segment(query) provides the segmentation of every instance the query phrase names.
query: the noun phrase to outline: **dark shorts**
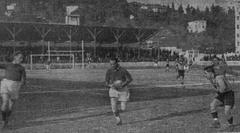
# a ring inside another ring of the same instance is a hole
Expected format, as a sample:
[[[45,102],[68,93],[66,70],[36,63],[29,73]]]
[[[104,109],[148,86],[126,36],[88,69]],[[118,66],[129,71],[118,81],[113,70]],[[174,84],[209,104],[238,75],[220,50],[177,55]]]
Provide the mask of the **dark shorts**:
[[[215,98],[219,100],[219,101],[223,103],[223,105],[228,105],[232,107],[233,107],[235,103],[235,99],[234,92],[232,91],[227,91],[229,92],[222,93],[218,93],[216,97]]]
[[[166,64],[166,67],[169,67],[169,64]]]
[[[178,76],[180,77],[184,77],[185,75],[185,70],[178,70]]]

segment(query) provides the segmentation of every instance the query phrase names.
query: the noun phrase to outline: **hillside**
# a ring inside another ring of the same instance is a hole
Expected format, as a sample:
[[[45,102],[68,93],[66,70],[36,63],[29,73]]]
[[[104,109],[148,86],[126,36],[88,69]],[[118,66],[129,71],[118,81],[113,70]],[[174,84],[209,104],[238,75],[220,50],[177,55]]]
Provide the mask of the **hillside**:
[[[189,5],[195,8],[199,8],[201,10],[205,10],[206,7],[210,7],[211,5],[216,3],[215,0],[126,0],[129,2],[138,2],[146,4],[153,4],[168,5],[172,5],[170,4],[174,3],[176,8],[178,8],[181,4],[183,7],[184,8],[188,7],[186,6]]]
[[[53,22],[58,23],[64,23],[67,5],[77,5],[81,8],[79,9],[80,21],[80,25],[87,26],[112,26],[117,27],[140,28],[152,28],[159,29],[163,27],[172,34],[166,36],[166,38],[161,41],[164,46],[169,46],[176,45],[180,47],[194,48],[203,50],[208,47],[214,47],[218,51],[234,51],[233,46],[234,48],[234,9],[229,9],[226,13],[222,7],[213,5],[214,0],[147,0],[98,0],[37,0],[39,1],[33,0],[11,0],[11,2],[6,3],[6,1],[0,1],[0,20],[15,21]],[[196,20],[207,20],[207,31],[201,34],[190,34],[186,31],[187,23]],[[17,2],[17,8],[12,16],[8,17],[4,16],[4,6],[12,2]],[[195,8],[196,5],[202,6],[207,5],[211,5],[211,6],[202,11],[200,8]],[[158,4],[152,2],[157,2],[159,1],[168,5],[150,5],[151,4]],[[172,2],[179,4],[183,4],[178,7],[169,4]],[[133,2],[127,3],[133,1],[145,2],[145,4]],[[186,8],[184,13],[184,5],[189,4]],[[134,16],[130,20],[130,15]],[[145,6],[147,9],[141,8]],[[156,38],[158,41],[158,35]],[[146,4],[147,1],[149,5]]]
[[[80,8],[79,14],[81,17],[81,24],[86,24],[90,25],[94,23],[98,25],[103,25],[103,23],[112,23],[108,21],[110,21],[120,17],[124,19],[129,17],[129,14],[127,14],[128,9],[127,11],[128,4],[126,0],[36,0],[26,0],[22,1],[16,0],[8,0],[4,1],[0,1],[0,18],[1,20],[16,21],[38,21],[51,22],[64,23],[66,12],[66,6],[71,5],[78,5]],[[11,16],[7,17],[5,14],[7,4],[8,5],[12,3],[16,3],[16,7],[14,11]]]

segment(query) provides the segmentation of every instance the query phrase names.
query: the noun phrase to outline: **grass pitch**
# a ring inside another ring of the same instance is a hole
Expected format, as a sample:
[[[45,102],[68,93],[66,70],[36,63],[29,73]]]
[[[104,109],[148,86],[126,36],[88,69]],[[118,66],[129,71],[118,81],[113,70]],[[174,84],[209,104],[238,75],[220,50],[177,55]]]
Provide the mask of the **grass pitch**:
[[[214,96],[214,92],[208,82],[203,76],[201,70],[195,69],[186,74],[186,88],[179,86],[180,82],[176,78],[176,74],[175,70],[171,70],[171,72],[167,72],[163,69],[128,69],[132,75],[134,80],[130,87],[131,96],[127,111],[121,114],[123,121],[123,126],[115,126],[115,120],[111,112],[108,91],[104,86],[104,81],[106,70],[102,69],[68,70],[53,70],[49,72],[45,71],[27,71],[28,79],[27,86],[21,90],[21,94],[10,122],[10,129],[1,132],[28,133],[116,133],[176,133],[197,132],[202,133],[215,132],[219,132],[219,130],[208,128],[211,122],[211,118],[209,114],[209,104]],[[236,99],[236,105],[234,113],[235,119],[235,126],[234,131],[240,131],[239,111],[239,85],[235,83]],[[236,83],[237,78],[234,78],[233,82]],[[220,111],[220,118],[224,112]],[[224,123],[223,119],[220,120]]]

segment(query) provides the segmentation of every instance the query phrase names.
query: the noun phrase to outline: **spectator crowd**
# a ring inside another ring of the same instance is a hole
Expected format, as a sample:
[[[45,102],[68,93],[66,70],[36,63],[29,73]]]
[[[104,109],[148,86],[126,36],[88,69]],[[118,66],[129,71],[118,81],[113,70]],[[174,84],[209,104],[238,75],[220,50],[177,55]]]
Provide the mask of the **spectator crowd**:
[[[147,49],[135,48],[123,47],[125,48],[107,47],[98,47],[96,50],[96,54],[94,54],[94,49],[91,47],[86,47],[84,51],[84,60],[89,63],[92,62],[108,62],[110,57],[114,56],[119,58],[120,61],[125,62],[133,62],[154,61],[166,61],[167,59],[170,61],[174,61],[178,57],[178,53],[171,51],[167,50],[163,50],[156,48]],[[37,54],[41,55],[42,54],[46,56],[40,57],[34,57],[34,63],[43,63],[47,62],[48,58],[46,55],[48,53],[46,47],[44,50],[40,47],[33,47],[29,48],[19,47],[14,48],[10,47],[1,47],[0,50],[0,61],[9,61],[11,58],[12,53],[15,51],[22,50],[25,55],[24,63],[30,63],[30,55],[33,54]],[[51,57],[52,62],[59,63],[70,63],[72,59],[70,56],[54,56],[56,57]],[[76,63],[80,63],[82,59],[82,53],[76,53],[72,52],[73,55],[74,53],[74,59]],[[56,50],[66,50],[66,48],[59,48]],[[73,48],[72,51],[77,50],[76,48]]]

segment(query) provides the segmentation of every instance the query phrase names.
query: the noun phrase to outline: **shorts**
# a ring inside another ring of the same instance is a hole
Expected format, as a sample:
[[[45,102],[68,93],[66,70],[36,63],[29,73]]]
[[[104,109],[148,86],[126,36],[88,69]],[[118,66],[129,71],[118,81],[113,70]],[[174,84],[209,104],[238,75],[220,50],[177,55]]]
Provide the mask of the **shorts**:
[[[166,67],[169,67],[169,64],[166,64]]]
[[[0,92],[2,94],[8,94],[11,100],[12,99],[18,99],[19,97],[19,91],[21,87],[21,82],[17,81],[7,80],[9,79],[4,79],[1,81],[1,85]]]
[[[184,66],[184,70],[188,70],[189,68],[189,66]]]
[[[178,76],[180,77],[184,77],[185,75],[185,71],[183,70],[178,70]]]
[[[130,94],[128,89],[126,88],[123,90],[119,91],[115,89],[111,88],[110,87],[109,94],[110,98],[116,98],[119,100],[117,101],[125,102],[129,100]]]
[[[234,91],[229,91],[227,92],[221,93],[217,93],[217,96],[215,98],[221,102],[224,104],[222,105],[228,105],[232,107],[232,109],[235,103],[235,100]]]

